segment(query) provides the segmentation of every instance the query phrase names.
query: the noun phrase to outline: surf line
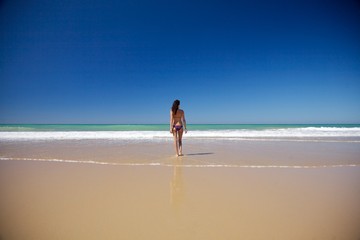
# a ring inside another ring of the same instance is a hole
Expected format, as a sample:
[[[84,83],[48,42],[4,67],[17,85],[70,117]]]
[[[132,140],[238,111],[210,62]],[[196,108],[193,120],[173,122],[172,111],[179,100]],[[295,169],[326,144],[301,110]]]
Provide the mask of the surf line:
[[[18,158],[0,157],[0,161],[23,161],[46,162],[68,163],[79,164],[92,164],[99,165],[122,166],[155,166],[172,167],[177,166],[175,167],[196,168],[243,168],[264,169],[269,168],[292,169],[307,169],[328,168],[353,167],[359,167],[360,165],[355,164],[321,165],[304,166],[298,165],[247,165],[225,164],[182,164],[160,163],[122,163],[102,162],[90,160],[89,161],[79,160],[54,159],[25,158]]]
[[[120,163],[102,162],[90,160],[88,161],[80,160],[76,160],[56,159],[48,159],[28,158],[14,158],[0,157],[0,160],[5,161],[26,161],[45,162],[49,162],[68,163],[87,164],[104,165],[124,166],[157,166],[161,164],[159,163]]]

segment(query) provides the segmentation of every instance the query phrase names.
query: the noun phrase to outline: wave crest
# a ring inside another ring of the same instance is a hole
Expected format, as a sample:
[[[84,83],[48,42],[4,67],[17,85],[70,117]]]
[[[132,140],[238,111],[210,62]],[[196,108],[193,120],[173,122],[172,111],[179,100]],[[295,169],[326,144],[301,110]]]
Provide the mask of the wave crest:
[[[190,131],[185,136],[185,138],[195,139],[199,138],[242,139],[263,139],[272,138],[276,139],[287,138],[348,138],[360,138],[360,128],[322,127],[308,127],[304,128],[285,128],[277,129],[255,130],[244,129],[230,130],[208,130],[202,131],[198,130],[194,131]],[[0,132],[0,140],[81,140],[90,139],[119,140],[140,140],[163,139],[171,139],[172,135],[167,131],[54,131],[42,132],[36,131],[12,132]]]

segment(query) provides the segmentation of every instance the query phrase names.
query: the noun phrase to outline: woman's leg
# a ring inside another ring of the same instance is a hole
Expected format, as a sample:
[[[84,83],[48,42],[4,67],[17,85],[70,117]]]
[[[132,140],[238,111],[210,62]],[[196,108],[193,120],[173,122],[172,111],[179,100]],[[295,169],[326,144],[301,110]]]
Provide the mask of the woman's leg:
[[[179,156],[179,152],[178,139],[178,134],[176,130],[174,128],[173,132],[174,142],[175,151],[177,156]]]
[[[183,129],[182,129],[178,131],[178,140],[179,150],[179,154],[180,156],[184,155],[182,153],[182,141]]]

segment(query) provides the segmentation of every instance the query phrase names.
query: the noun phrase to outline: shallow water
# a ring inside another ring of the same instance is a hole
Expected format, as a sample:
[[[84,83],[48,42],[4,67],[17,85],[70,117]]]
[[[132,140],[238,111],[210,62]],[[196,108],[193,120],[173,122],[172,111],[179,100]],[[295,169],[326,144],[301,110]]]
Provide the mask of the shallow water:
[[[255,141],[205,140],[184,139],[184,153],[182,167],[221,167],[264,168],[276,167],[281,168],[304,168],[325,167],[356,166],[360,165],[360,143],[354,142],[316,142],[282,141]],[[149,141],[95,140],[80,140],[24,141],[0,141],[0,160],[49,161],[89,164],[129,165],[172,166],[175,157],[172,140],[164,141]]]

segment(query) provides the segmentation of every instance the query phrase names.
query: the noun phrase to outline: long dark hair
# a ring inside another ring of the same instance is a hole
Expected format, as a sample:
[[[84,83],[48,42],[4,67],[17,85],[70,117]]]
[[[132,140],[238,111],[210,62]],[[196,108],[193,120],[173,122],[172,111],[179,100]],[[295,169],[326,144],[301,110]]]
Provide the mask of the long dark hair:
[[[179,100],[175,100],[173,103],[172,107],[172,111],[173,115],[176,115],[178,108],[179,110],[180,101]]]

